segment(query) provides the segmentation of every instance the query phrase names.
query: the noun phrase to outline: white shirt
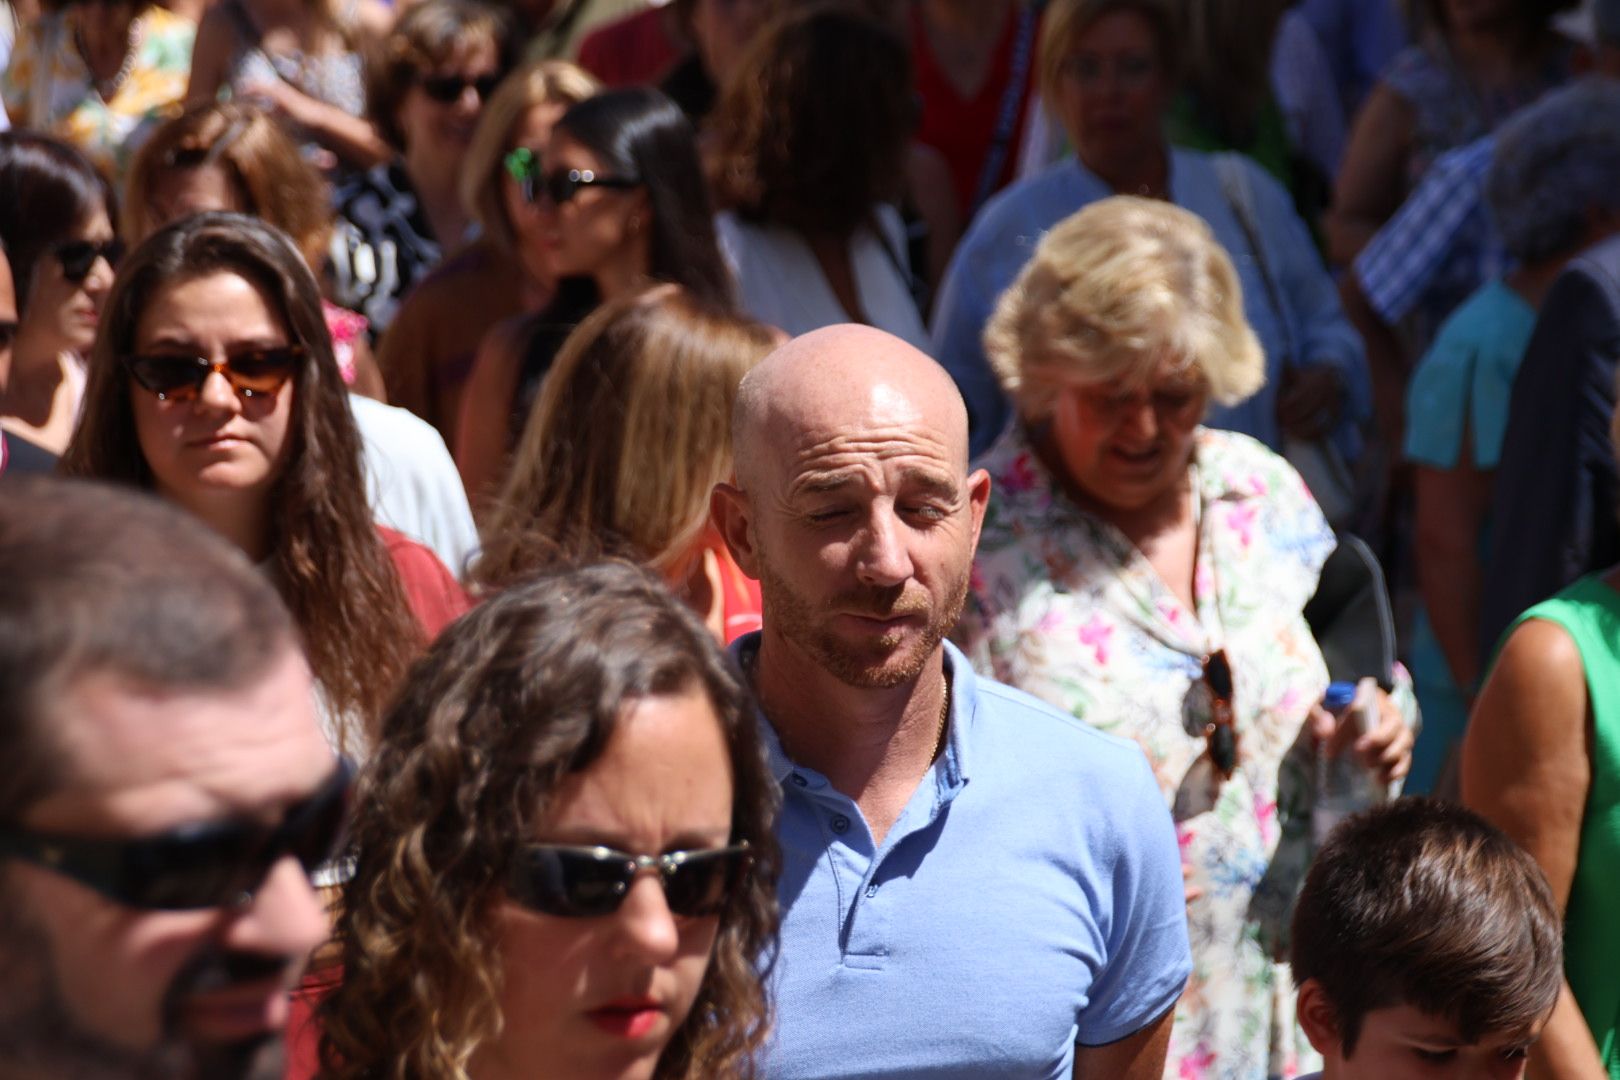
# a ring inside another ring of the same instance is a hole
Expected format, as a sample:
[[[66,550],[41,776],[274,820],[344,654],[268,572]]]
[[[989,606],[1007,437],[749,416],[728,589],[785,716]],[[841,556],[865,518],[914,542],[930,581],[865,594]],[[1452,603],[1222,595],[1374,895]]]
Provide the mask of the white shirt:
[[[480,544],[462,481],[442,437],[432,426],[409,412],[353,393],[348,398],[362,438],[369,500],[376,521],[431,549],[459,579]]]

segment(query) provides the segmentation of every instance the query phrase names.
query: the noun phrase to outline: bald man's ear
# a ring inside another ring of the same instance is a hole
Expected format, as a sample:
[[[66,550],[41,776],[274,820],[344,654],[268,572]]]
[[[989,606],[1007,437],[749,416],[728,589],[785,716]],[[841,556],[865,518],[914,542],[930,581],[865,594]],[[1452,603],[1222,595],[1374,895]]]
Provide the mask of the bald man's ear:
[[[711,517],[716,528],[725,542],[737,566],[749,577],[759,580],[757,548],[754,535],[751,504],[747,493],[733,484],[723,482],[716,485],[711,494]]]
[[[970,474],[967,479],[972,519],[972,534],[973,548],[976,553],[984,518],[992,490],[992,481],[989,473],[982,468]]]

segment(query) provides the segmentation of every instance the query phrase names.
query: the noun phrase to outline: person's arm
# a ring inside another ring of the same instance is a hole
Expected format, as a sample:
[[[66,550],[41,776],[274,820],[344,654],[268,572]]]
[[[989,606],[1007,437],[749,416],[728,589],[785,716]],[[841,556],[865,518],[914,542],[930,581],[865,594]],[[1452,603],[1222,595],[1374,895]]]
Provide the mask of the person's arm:
[[[199,23],[193,46],[189,79],[185,100],[187,108],[214,102],[226,78],[235,32],[228,14],[216,5],[206,11]]]
[[[306,131],[321,145],[330,150],[352,167],[364,170],[385,162],[394,155],[369,120],[305,94],[279,78],[251,83],[242,88],[245,93],[264,101],[273,115],[289,120]]]
[[[1462,750],[1462,801],[1500,828],[1532,855],[1545,874],[1561,909],[1567,904],[1577,863],[1581,822],[1591,779],[1588,743],[1588,696],[1584,668],[1576,644],[1559,625],[1534,618],[1521,624],[1510,636],[1488,678],[1469,723]],[[1531,1053],[1528,1077],[1547,1080],[1606,1080],[1607,1076],[1586,1023],[1566,984],[1551,1019]]]
[[[1077,1080],[1158,1080],[1163,1076],[1174,1016],[1174,1007],[1144,1028],[1114,1043],[1100,1047],[1077,1046],[1073,1076]]]
[[[1478,547],[1482,525],[1491,503],[1491,473],[1467,462],[1466,448],[1456,467],[1448,469],[1420,466],[1416,468],[1415,558],[1421,596],[1432,627],[1456,686],[1470,700],[1480,675],[1481,659],[1478,648],[1479,611],[1483,580]]]
[[[504,477],[509,455],[508,437],[510,416],[522,366],[525,319],[518,318],[497,325],[483,338],[462,397],[454,442],[454,458],[476,515],[480,516]]]
[[[1386,450],[1386,461],[1397,461],[1404,436],[1405,392],[1412,365],[1407,350],[1392,327],[1384,321],[1370,303],[1355,273],[1351,271],[1342,276],[1339,287],[1342,307],[1352,326],[1363,340],[1371,389],[1374,429],[1377,437]]]
[[[942,155],[933,147],[913,142],[909,148],[907,166],[907,184],[911,204],[928,228],[926,264],[921,270],[931,293],[938,289],[961,232],[962,226],[948,167]],[[921,312],[925,319],[929,313]]]
[[[1413,124],[1412,107],[1387,86],[1380,83],[1370,92],[1353,125],[1336,182],[1334,204],[1323,220],[1330,260],[1334,265],[1347,266],[1401,203],[1405,185],[1404,170],[1411,151]]]

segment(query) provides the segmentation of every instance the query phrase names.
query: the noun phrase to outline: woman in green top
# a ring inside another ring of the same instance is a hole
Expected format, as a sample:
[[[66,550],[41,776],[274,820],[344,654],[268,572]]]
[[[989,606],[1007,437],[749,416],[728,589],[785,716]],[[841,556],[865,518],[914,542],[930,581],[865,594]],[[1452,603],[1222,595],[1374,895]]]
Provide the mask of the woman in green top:
[[[1620,895],[1620,566],[1582,580],[1526,612],[1512,628],[1483,687],[1465,737],[1462,760],[1462,799],[1527,848],[1546,874],[1566,918],[1565,989],[1539,1043],[1531,1052],[1531,1074],[1570,1080],[1620,1080],[1620,1047],[1615,1038],[1620,1005],[1620,921],[1612,917]]]

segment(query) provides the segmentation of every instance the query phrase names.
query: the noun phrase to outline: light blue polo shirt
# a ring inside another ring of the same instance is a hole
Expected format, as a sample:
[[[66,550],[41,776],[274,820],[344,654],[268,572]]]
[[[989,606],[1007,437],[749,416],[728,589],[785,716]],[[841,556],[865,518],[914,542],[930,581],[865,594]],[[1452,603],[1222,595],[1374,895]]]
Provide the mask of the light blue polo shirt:
[[[769,723],[762,724],[771,766],[784,794],[778,833],[783,851],[781,944],[771,983],[776,1024],[762,1063],[770,1080],[870,1077],[1069,1078],[1076,1044],[1106,1045],[1139,1031],[1176,1003],[1191,970],[1179,853],[1171,819],[1142,752],[1132,743],[1105,735],[1023,693],[976,676],[962,654],[947,643],[946,664],[953,692],[947,746],[878,848],[855,802],[833,789],[822,775],[787,760]],[[737,642],[739,653],[757,649],[757,633]]]

